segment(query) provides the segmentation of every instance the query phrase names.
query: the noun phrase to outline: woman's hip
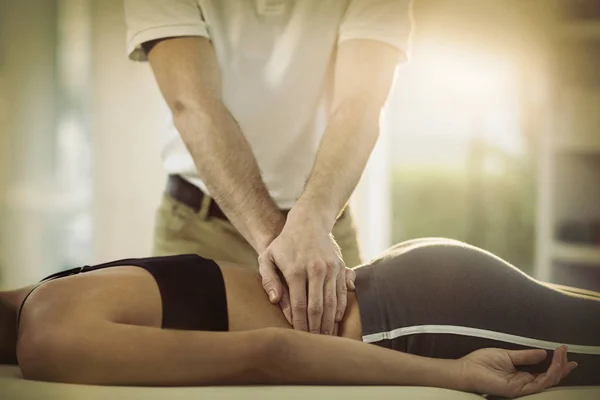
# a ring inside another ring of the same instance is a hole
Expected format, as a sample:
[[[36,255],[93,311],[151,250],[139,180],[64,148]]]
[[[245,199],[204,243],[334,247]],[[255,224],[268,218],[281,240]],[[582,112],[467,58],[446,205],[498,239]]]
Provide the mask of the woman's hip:
[[[397,245],[373,262],[357,269],[356,285],[363,330],[363,341],[377,344],[403,351],[429,352],[431,357],[447,352],[452,337],[480,338],[523,346],[553,349],[555,344],[570,344],[570,351],[578,351],[583,354],[600,354],[600,301],[555,289],[530,278],[503,260],[487,252],[459,242],[440,239],[423,239]]]

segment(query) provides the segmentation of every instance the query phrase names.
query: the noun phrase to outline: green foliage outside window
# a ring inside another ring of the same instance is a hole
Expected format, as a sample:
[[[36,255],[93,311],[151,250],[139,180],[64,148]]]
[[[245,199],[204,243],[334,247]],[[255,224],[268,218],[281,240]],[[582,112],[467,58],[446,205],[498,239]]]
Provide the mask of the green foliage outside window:
[[[501,168],[501,172],[490,173],[485,171],[482,165],[459,169],[448,169],[425,167],[397,166],[392,172],[393,243],[417,237],[447,237],[457,239],[483,248],[494,253],[517,266],[526,273],[532,273],[535,241],[535,175],[533,163],[529,157],[507,155],[497,149],[484,149],[483,161],[494,159]]]

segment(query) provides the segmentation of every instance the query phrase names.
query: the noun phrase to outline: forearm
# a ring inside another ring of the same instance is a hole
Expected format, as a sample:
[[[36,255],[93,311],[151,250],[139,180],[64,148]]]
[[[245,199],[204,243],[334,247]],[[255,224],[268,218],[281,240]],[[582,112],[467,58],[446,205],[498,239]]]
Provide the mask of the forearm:
[[[274,385],[291,384],[334,385],[410,385],[431,386],[460,389],[461,382],[452,360],[430,359],[406,354],[351,340],[284,329],[268,329],[240,332],[213,332],[177,331],[104,322],[87,330],[80,324],[77,328],[56,330],[54,334],[45,334],[31,347],[22,346],[20,358],[25,378],[57,382],[108,385],[165,386],[239,385],[260,384]]]
[[[393,83],[395,69],[399,61],[400,54],[398,50],[386,44],[370,40],[355,39],[342,42],[338,48],[336,60],[333,105],[330,121],[321,142],[314,166],[304,191],[295,208],[304,211],[319,210],[318,214],[325,228],[331,229],[340,211],[345,205],[358,182],[378,137],[380,112],[385,103]]]
[[[249,145],[234,118],[223,102],[220,70],[215,52],[207,38],[183,37],[150,42],[144,46],[160,89],[173,115],[174,122],[195,163],[198,172],[211,194],[237,229],[259,253],[278,235],[285,221],[283,216],[275,203],[271,198],[260,174],[259,168]]]
[[[304,191],[297,204],[297,209],[307,210],[320,210],[321,222],[330,230],[340,212],[344,207],[358,182],[378,137],[380,106],[374,105],[367,100],[358,98],[350,98],[340,104],[334,111],[321,142],[313,168]]]
[[[440,387],[461,390],[461,381],[454,360],[447,360],[426,358],[386,349],[357,341],[324,335],[318,335],[295,331],[286,331],[284,340],[275,360],[277,364],[272,369],[268,383],[277,384],[349,385],[407,385]]]
[[[269,194],[260,174],[259,168],[250,148],[237,123],[220,99],[212,99],[205,102],[202,109],[187,108],[175,114],[174,118],[176,126],[193,158],[199,174],[213,197],[239,231],[259,253],[279,234],[285,222],[285,218]]]

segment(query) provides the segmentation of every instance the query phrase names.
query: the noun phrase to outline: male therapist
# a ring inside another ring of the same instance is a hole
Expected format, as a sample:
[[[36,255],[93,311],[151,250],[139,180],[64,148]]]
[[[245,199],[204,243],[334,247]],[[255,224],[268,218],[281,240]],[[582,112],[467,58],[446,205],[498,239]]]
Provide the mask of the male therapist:
[[[128,34],[128,53],[131,60],[148,61],[170,112],[162,155],[169,176],[163,201],[157,215],[154,248],[155,255],[196,253],[207,258],[259,266],[264,289],[273,303],[278,303],[295,329],[331,335],[345,313],[348,287],[352,288],[354,275],[350,268],[361,263],[355,230],[346,205],[361,175],[379,134],[379,115],[390,91],[397,66],[406,59],[411,26],[411,0],[125,0]]]

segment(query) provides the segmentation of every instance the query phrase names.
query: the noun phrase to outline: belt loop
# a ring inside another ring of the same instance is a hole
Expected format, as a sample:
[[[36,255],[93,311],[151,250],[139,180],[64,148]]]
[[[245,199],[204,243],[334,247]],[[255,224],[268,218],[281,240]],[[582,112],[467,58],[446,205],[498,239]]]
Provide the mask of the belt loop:
[[[210,207],[213,200],[211,197],[205,194],[202,198],[200,208],[198,212],[198,217],[202,220],[207,220],[209,216]]]

